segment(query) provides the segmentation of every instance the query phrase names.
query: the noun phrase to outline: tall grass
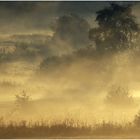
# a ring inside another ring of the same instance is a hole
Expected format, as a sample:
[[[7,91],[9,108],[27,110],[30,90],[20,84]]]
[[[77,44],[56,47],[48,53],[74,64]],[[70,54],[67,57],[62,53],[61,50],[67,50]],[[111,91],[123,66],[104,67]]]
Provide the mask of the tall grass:
[[[118,124],[119,123],[108,122],[104,122],[96,124],[92,124],[90,125],[85,122],[74,121],[73,119],[66,119],[62,121],[54,121],[50,123],[48,122],[50,121],[35,121],[37,122],[27,121],[23,120],[19,122],[9,121],[4,121],[4,118],[0,118],[0,138],[140,138],[140,126],[136,125],[133,123],[128,123],[124,125]]]

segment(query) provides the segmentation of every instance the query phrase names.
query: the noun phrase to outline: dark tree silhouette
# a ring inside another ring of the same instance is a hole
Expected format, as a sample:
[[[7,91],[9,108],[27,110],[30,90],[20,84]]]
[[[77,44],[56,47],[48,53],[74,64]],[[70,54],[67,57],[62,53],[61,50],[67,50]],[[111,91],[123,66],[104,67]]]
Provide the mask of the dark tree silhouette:
[[[109,91],[107,95],[105,100],[107,104],[108,103],[112,105],[125,107],[126,105],[127,107],[135,104],[134,103],[132,96],[130,96],[130,94],[128,90],[127,89],[120,86],[112,86],[112,87]]]
[[[52,28],[54,31],[54,35],[53,39],[54,43],[56,41],[57,43],[57,39],[64,41],[66,41],[74,47],[79,47],[79,46],[87,44],[88,40],[89,42],[88,35],[88,34],[90,27],[87,21],[83,18],[78,16],[79,15],[74,14],[70,14],[68,15],[60,16],[54,23],[53,25],[52,23]]]
[[[140,125],[140,112],[139,110],[138,114],[135,115],[133,123],[137,126],[139,127]]]
[[[112,3],[109,7],[99,11],[97,13],[96,21],[97,21],[99,26],[96,28],[91,29],[89,32],[89,37],[90,39],[95,41],[97,47],[97,51],[101,52],[112,51],[118,51],[125,50],[134,46],[135,46],[134,44],[138,35],[139,29],[138,25],[135,21],[135,17],[132,14],[132,8],[131,10],[132,5],[120,5]]]
[[[28,105],[30,100],[30,96],[27,95],[25,91],[21,91],[23,92],[19,95],[16,95],[16,104],[18,108],[26,108]]]

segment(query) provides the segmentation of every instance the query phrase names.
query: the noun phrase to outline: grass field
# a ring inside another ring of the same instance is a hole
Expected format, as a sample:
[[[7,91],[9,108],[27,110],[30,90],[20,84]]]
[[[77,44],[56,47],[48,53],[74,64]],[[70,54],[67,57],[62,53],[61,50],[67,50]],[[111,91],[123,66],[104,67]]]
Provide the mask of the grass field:
[[[55,122],[50,124],[44,121],[36,122],[30,122],[22,121],[17,123],[12,121],[7,123],[5,123],[1,121],[0,128],[0,138],[46,138],[140,138],[140,126],[137,125],[133,123],[128,123],[122,126],[122,125],[115,123],[107,122],[103,122],[99,124],[89,125],[88,125],[85,123],[76,122],[71,119],[68,119],[61,122]]]

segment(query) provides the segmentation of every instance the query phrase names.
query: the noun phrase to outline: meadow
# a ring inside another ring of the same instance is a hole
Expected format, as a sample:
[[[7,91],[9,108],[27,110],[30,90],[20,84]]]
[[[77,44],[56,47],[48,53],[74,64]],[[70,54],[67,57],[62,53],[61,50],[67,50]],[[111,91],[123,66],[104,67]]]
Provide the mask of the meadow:
[[[54,122],[50,124],[45,122],[48,122],[46,121],[39,121],[35,122],[27,121],[24,120],[17,123],[12,121],[5,124],[1,118],[0,129],[0,138],[26,138],[140,138],[140,134],[139,133],[140,129],[140,125],[139,124],[135,124],[135,121],[131,123],[126,123],[128,124],[123,125],[116,123],[110,122],[106,122],[104,121],[99,124],[90,124],[92,125],[86,124],[86,122],[82,123],[78,121],[75,121],[71,119],[67,119],[63,121],[61,119],[61,122]]]

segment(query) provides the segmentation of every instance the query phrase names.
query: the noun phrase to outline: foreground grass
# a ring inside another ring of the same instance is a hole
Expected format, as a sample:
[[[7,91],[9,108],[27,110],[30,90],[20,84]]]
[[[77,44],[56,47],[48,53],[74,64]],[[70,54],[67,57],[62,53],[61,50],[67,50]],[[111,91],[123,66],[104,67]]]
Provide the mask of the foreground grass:
[[[12,121],[8,123],[1,122],[0,127],[0,138],[140,138],[140,127],[137,126],[133,124],[129,123],[123,126],[119,124],[109,123],[103,122],[99,124],[89,125],[88,125],[85,123],[75,122],[72,120],[67,120],[60,122],[56,122],[49,124],[48,124],[45,122],[36,122],[32,123],[30,122],[22,121],[18,123]]]

